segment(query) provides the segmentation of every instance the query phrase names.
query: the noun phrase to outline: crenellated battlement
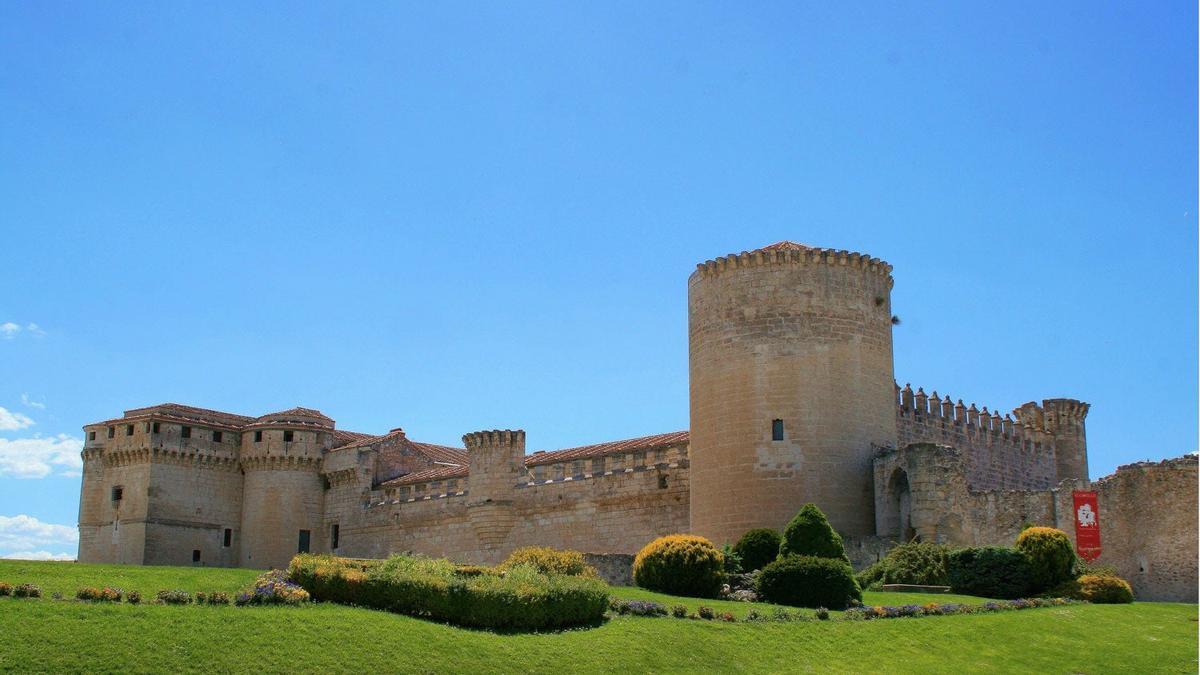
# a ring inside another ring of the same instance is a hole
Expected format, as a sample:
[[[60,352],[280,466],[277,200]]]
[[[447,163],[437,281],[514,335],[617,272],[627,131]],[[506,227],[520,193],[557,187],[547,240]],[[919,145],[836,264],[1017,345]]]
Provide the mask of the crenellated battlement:
[[[812,247],[789,241],[785,241],[758,249],[720,257],[698,264],[696,273],[703,277],[710,277],[731,269],[778,264],[787,264],[828,265],[862,269],[888,278],[890,287],[892,266],[884,261],[865,254],[843,250]]]
[[[524,447],[525,441],[525,430],[489,430],[473,432],[464,435],[462,439],[468,451],[511,447],[517,445]]]

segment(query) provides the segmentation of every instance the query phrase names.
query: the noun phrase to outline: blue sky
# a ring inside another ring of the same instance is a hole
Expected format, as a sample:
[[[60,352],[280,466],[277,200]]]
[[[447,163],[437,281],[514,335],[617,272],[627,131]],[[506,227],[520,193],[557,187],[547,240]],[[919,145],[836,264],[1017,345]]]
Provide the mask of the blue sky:
[[[145,404],[174,401],[254,415],[302,404],[320,408],[348,429],[380,433],[399,425],[421,440],[454,444],[467,430],[525,427],[532,450],[561,447],[687,428],[686,278],[698,261],[786,239],[871,253],[895,265],[896,379],[1002,410],[1045,397],[1076,397],[1093,403],[1087,429],[1093,478],[1127,462],[1194,451],[1197,427],[1197,20],[1195,3],[889,3],[847,8],[815,3],[418,3],[8,3],[0,5],[0,460],[0,553],[73,554],[81,426]]]

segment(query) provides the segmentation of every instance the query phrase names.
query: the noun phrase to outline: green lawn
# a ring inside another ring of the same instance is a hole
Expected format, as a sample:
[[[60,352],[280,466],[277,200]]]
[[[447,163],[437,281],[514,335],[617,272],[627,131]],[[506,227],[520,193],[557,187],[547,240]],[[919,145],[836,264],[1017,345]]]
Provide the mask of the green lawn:
[[[1148,602],[1122,606],[1074,606],[992,614],[858,622],[730,623],[658,618],[615,617],[600,627],[545,634],[504,635],[461,629],[388,613],[322,604],[302,608],[103,605],[61,601],[0,598],[0,671],[217,672],[585,672],[1015,672],[1094,673],[1197,672],[1197,606]],[[118,585],[152,594],[160,588],[232,591],[253,577],[254,571],[182,568],[148,568],[0,561],[0,579],[12,583],[37,581],[48,594],[56,590],[69,597],[81,585]],[[674,598],[623,587],[613,591],[619,597],[653,599],[668,604],[735,606],[744,615],[744,604]],[[931,595],[869,594],[868,603],[928,602]]]

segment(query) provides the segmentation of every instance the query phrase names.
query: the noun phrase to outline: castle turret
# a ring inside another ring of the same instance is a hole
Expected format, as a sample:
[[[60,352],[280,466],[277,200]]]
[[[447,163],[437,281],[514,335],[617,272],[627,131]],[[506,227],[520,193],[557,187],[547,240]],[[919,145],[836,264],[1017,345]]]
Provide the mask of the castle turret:
[[[467,480],[468,496],[467,508],[470,521],[482,548],[481,562],[489,563],[498,562],[499,552],[514,523],[513,499],[517,483],[524,472],[525,434],[524,430],[493,430],[469,433],[462,437],[469,457],[469,472]]]
[[[1057,480],[1074,479],[1089,480],[1085,420],[1090,408],[1089,404],[1073,399],[1050,399],[1043,401],[1044,419],[1047,432],[1052,435],[1057,469]]]
[[[691,531],[719,542],[734,541],[751,527],[782,527],[803,503],[816,502],[840,533],[871,534],[875,531],[872,460],[874,449],[896,445],[896,396],[892,361],[891,266],[865,255],[782,242],[759,250],[719,258],[699,265],[689,280],[689,336],[691,427]]]
[[[259,417],[243,431],[240,462],[244,477],[240,548],[241,566],[257,568],[284,567],[297,552],[325,552],[330,548],[323,526],[323,508],[324,488],[321,472],[324,451],[331,445],[334,423],[318,411],[300,408]]]

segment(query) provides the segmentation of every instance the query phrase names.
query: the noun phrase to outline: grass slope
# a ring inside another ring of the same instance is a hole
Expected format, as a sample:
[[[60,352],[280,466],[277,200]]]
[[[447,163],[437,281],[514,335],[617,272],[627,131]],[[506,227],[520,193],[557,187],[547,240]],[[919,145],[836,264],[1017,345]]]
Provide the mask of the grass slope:
[[[1066,673],[1155,672],[1196,672],[1197,610],[1195,605],[1144,603],[1127,606],[1075,606],[993,614],[859,622],[728,623],[656,618],[617,617],[596,628],[544,634],[503,635],[461,629],[388,613],[322,604],[302,608],[131,606],[0,598],[0,671],[218,672],[582,672],[1030,672]],[[6,562],[0,562],[0,581],[34,581],[69,596],[80,585],[122,585],[151,594],[160,588],[231,591],[254,576],[254,571],[183,568],[151,568]],[[615,589],[615,595],[693,606],[718,602],[675,598],[633,589]],[[895,594],[877,594],[868,601],[902,604]]]

